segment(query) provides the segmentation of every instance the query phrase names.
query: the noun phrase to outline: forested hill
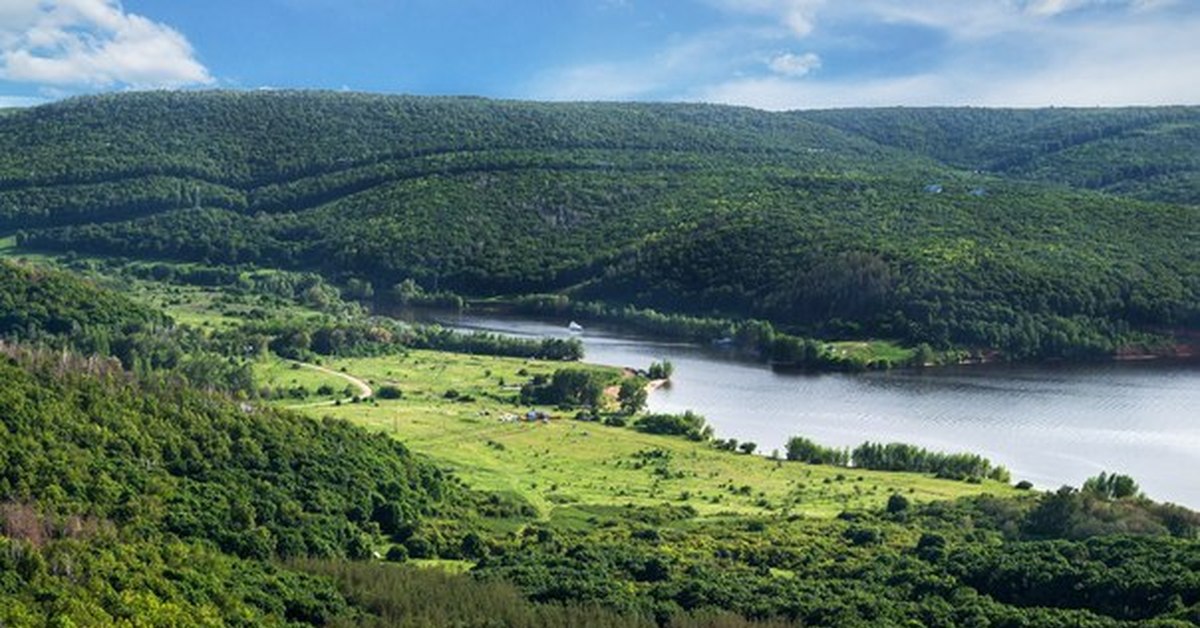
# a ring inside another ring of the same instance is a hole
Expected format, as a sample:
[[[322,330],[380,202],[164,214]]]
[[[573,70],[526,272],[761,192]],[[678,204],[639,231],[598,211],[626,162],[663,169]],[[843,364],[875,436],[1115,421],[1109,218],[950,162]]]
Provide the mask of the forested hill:
[[[0,339],[28,341],[43,341],[68,338],[79,344],[85,337],[96,335],[114,337],[137,329],[169,326],[170,321],[166,316],[117,293],[57,270],[0,260]]]
[[[1082,109],[885,108],[798,112],[797,117],[830,125],[883,144],[908,150],[961,168],[991,172],[1006,176],[1061,183],[1149,200],[1200,204],[1200,107],[1160,107],[1154,108]]]
[[[39,249],[316,270],[338,279],[367,279],[379,295],[408,278],[428,289],[484,296],[549,292],[691,314],[762,318],[790,331],[826,337],[880,336],[935,345],[1001,349],[1012,357],[1075,357],[1105,354],[1200,325],[1200,205],[1144,202],[1072,187],[1076,176],[973,163],[1007,158],[988,144],[991,135],[967,123],[928,126],[929,145],[915,145],[925,128],[895,137],[884,134],[887,112],[770,113],[741,108],[676,104],[558,104],[301,92],[119,94],[69,100],[0,117],[0,231],[17,232],[22,245]],[[995,112],[999,144],[1027,125],[1048,142],[1075,134],[1089,112]],[[1164,137],[1187,142],[1186,109],[1108,111],[1109,116],[1179,116],[1175,126],[1160,122]],[[1129,161],[1096,156],[1088,167],[1118,179]],[[922,110],[914,114],[991,118],[971,110]],[[1139,148],[1145,159],[1167,157],[1166,149]],[[1140,190],[1146,198],[1175,198],[1175,193]],[[961,126],[964,147],[954,147]]]
[[[603,152],[655,152],[677,157],[681,168],[687,165],[686,155],[720,155],[739,161],[779,162],[838,170],[896,159],[898,152],[820,124],[741,108],[694,105],[625,104],[553,104],[447,97],[417,97],[305,92],[162,92],[106,95],[78,98],[18,112],[5,120],[0,142],[0,175],[4,189],[105,181],[154,175],[192,178],[245,193],[268,185],[294,183],[315,175],[343,172],[355,180],[367,174],[354,170],[363,166],[425,158],[412,166],[448,167],[428,157],[482,152],[535,151],[552,164],[559,151],[595,150],[564,161],[580,168],[617,167],[604,159]],[[258,197],[240,199],[253,207]]]

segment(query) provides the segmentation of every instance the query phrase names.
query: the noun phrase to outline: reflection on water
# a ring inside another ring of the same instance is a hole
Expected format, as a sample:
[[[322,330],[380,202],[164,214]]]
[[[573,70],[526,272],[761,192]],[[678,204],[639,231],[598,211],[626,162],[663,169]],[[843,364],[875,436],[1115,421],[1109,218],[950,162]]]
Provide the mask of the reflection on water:
[[[756,442],[764,453],[782,447],[791,435],[804,435],[829,445],[855,446],[866,440],[907,442],[941,450],[976,452],[1010,468],[1015,477],[1049,488],[1065,484],[1076,485],[1103,470],[1132,474],[1151,497],[1200,509],[1200,371],[1197,366],[1168,363],[1114,363],[1080,366],[973,366],[852,375],[838,374],[816,375],[779,374],[715,348],[659,342],[590,326],[582,335],[588,362],[645,368],[653,360],[669,359],[676,365],[672,385],[650,395],[651,410],[675,412],[692,409],[704,414],[720,436]],[[532,337],[569,337],[566,325],[521,319],[467,316],[441,322],[448,325]]]

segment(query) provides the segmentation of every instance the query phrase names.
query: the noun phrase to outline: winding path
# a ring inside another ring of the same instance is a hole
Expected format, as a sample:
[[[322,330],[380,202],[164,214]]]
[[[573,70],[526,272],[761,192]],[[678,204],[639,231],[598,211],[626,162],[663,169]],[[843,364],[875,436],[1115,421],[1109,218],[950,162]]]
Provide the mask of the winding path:
[[[333,370],[328,368],[313,364],[300,362],[295,362],[303,368],[316,371],[343,379],[358,389],[358,399],[367,399],[373,396],[374,392],[370,385],[365,381],[347,373]],[[337,400],[287,406],[293,409],[317,407],[337,404]]]

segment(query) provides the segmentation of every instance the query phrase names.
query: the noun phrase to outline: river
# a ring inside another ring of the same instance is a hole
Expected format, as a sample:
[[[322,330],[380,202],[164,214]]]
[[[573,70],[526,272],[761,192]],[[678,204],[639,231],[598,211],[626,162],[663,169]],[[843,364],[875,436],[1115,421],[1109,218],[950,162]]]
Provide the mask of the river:
[[[1010,468],[1014,479],[1026,479],[1043,488],[1074,485],[1104,470],[1132,475],[1150,497],[1200,510],[1200,365],[1160,362],[1033,366],[984,365],[852,374],[805,375],[776,373],[764,365],[743,360],[717,348],[657,341],[615,330],[590,327],[578,336],[584,343],[587,362],[644,368],[656,360],[670,359],[676,369],[670,385],[651,394],[648,405],[652,411],[680,412],[689,408],[704,415],[720,437],[756,442],[763,453],[782,448],[789,437],[800,434],[823,444],[854,447],[864,441],[905,442],[947,452],[970,451]],[[517,318],[465,315],[439,320],[445,326],[530,337],[572,337],[562,324]]]

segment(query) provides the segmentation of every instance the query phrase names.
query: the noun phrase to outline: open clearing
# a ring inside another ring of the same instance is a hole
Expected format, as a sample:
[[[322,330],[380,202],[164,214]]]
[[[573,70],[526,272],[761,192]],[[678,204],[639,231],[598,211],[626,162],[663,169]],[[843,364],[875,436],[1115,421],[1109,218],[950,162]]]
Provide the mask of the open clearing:
[[[405,355],[374,358],[330,360],[324,366],[362,378],[373,386],[390,385],[402,391],[402,398],[305,409],[310,414],[343,418],[370,429],[392,434],[412,449],[443,464],[475,488],[518,494],[538,508],[543,517],[565,525],[590,525],[625,506],[691,505],[701,516],[789,514],[829,518],[848,508],[880,508],[894,492],[920,502],[982,493],[1009,494],[1014,490],[991,480],[980,485],[937,479],[920,474],[880,472],[795,463],[716,450],[711,445],[678,438],[643,434],[635,430],[572,420],[573,413],[541,408],[556,417],[548,422],[511,420],[530,409],[516,403],[517,385],[537,373],[549,374],[565,364],[412,350]],[[601,367],[583,367],[609,371],[615,378],[618,370]]]

